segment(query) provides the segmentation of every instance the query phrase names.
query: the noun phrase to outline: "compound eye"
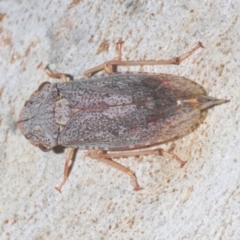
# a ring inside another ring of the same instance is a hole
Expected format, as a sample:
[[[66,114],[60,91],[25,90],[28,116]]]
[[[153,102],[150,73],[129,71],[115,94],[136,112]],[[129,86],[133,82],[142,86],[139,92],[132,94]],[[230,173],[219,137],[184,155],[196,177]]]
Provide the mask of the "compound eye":
[[[25,136],[25,138],[29,140],[31,137],[32,139],[32,134],[31,133],[27,133]]]
[[[44,82],[39,86],[37,91],[41,91],[46,85],[50,85],[50,82],[46,82],[48,81]]]
[[[51,149],[46,148],[44,145],[40,144],[38,144],[39,149],[43,151],[43,152],[47,152],[51,150]]]
[[[24,106],[26,107],[32,105],[34,103],[30,100],[29,100],[25,102]]]

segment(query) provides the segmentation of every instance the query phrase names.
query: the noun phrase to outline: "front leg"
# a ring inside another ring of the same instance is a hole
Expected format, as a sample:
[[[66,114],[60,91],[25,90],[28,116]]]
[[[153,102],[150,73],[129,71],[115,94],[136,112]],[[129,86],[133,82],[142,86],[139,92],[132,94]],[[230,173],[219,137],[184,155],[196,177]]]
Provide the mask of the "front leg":
[[[41,69],[44,73],[48,75],[48,77],[53,78],[58,78],[62,80],[62,82],[66,82],[68,81],[67,78],[68,77],[72,78],[71,77],[71,76],[66,74],[57,72],[58,73],[54,73],[47,67],[43,67],[42,61],[37,67],[37,68]]]
[[[67,151],[65,159],[64,169],[62,181],[54,188],[58,191],[61,192],[61,189],[67,180],[70,172],[70,170],[72,166],[72,160],[74,153],[75,149],[73,148],[67,148]]]

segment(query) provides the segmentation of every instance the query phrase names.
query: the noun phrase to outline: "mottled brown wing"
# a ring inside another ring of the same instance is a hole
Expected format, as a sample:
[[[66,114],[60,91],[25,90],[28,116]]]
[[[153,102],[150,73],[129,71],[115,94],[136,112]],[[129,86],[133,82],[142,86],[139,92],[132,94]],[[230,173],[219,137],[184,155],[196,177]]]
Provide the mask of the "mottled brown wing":
[[[58,84],[58,88],[64,98],[68,100],[72,108],[77,110],[64,127],[59,136],[58,141],[58,145],[69,146],[85,149],[112,149],[131,148],[158,143],[164,141],[169,140],[178,135],[190,127],[196,122],[200,115],[200,109],[188,103],[182,103],[180,107],[177,101],[193,98],[200,95],[205,95],[204,89],[197,84],[183,77],[162,74],[158,75],[144,74],[129,74],[118,74],[82,81]]]

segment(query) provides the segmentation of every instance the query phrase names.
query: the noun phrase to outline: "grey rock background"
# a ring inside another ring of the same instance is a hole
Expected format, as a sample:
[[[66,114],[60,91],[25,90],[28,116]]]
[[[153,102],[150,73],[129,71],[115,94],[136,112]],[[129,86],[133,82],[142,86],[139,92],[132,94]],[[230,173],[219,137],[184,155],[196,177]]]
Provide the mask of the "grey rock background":
[[[239,15],[240,2],[223,0],[219,1],[188,1],[184,0],[118,1],[79,0],[59,1],[28,1],[0,0],[0,7],[0,151],[1,155],[0,164],[1,183],[0,188],[0,209],[1,239],[167,239],[240,239],[240,192],[239,188],[240,162],[240,39],[239,33],[240,25]],[[48,77],[35,67],[40,63],[49,64],[52,70],[70,73],[76,78],[80,78],[84,71],[116,56],[115,44],[121,37],[125,42],[123,49],[123,58],[132,60],[145,59],[167,59],[185,53],[200,40],[206,48],[199,50],[179,66],[157,66],[122,68],[120,70],[159,72],[185,76],[203,85],[212,97],[230,99],[229,103],[221,105],[209,110],[204,122],[193,132],[176,141],[175,154],[189,162],[181,169],[176,162],[166,158],[149,156],[136,158],[118,159],[119,162],[135,171],[140,184],[144,189],[138,192],[134,192],[127,176],[101,163],[84,156],[85,151],[78,151],[72,172],[61,194],[54,190],[62,175],[65,153],[43,152],[29,144],[17,129],[16,120],[24,103],[43,81],[49,81]],[[108,48],[101,47],[105,43]]]

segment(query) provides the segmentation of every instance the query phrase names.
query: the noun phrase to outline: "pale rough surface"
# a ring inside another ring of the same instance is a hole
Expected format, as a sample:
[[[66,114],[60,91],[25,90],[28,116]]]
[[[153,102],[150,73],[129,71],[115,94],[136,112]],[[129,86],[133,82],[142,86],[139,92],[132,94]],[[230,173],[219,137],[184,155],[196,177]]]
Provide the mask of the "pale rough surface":
[[[0,4],[0,13],[6,14],[0,22],[0,56],[1,130],[0,135],[1,162],[0,166],[1,178],[0,218],[1,228],[0,239],[177,239],[240,239],[240,192],[239,187],[240,165],[240,68],[239,1],[173,1],[117,1],[113,4],[109,1],[36,1],[24,1],[2,0]],[[176,162],[165,158],[148,156],[139,158],[120,159],[119,162],[135,171],[143,190],[139,192],[133,192],[128,177],[104,164],[84,157],[84,151],[78,151],[75,163],[69,179],[61,195],[53,188],[61,177],[64,159],[64,153],[57,154],[53,152],[44,153],[29,144],[16,127],[16,120],[20,110],[26,100],[39,84],[49,79],[35,67],[41,62],[49,63],[52,69],[72,74],[78,78],[87,69],[116,56],[114,44],[120,38],[126,41],[123,50],[125,59],[147,59],[168,58],[184,53],[201,40],[206,48],[198,51],[179,66],[143,67],[135,67],[131,70],[139,70],[170,73],[182,75],[202,84],[213,97],[230,99],[229,103],[211,109],[203,123],[194,132],[176,141],[175,153],[180,157],[189,161],[182,170]],[[106,41],[110,42],[109,51],[101,52],[100,45]]]

